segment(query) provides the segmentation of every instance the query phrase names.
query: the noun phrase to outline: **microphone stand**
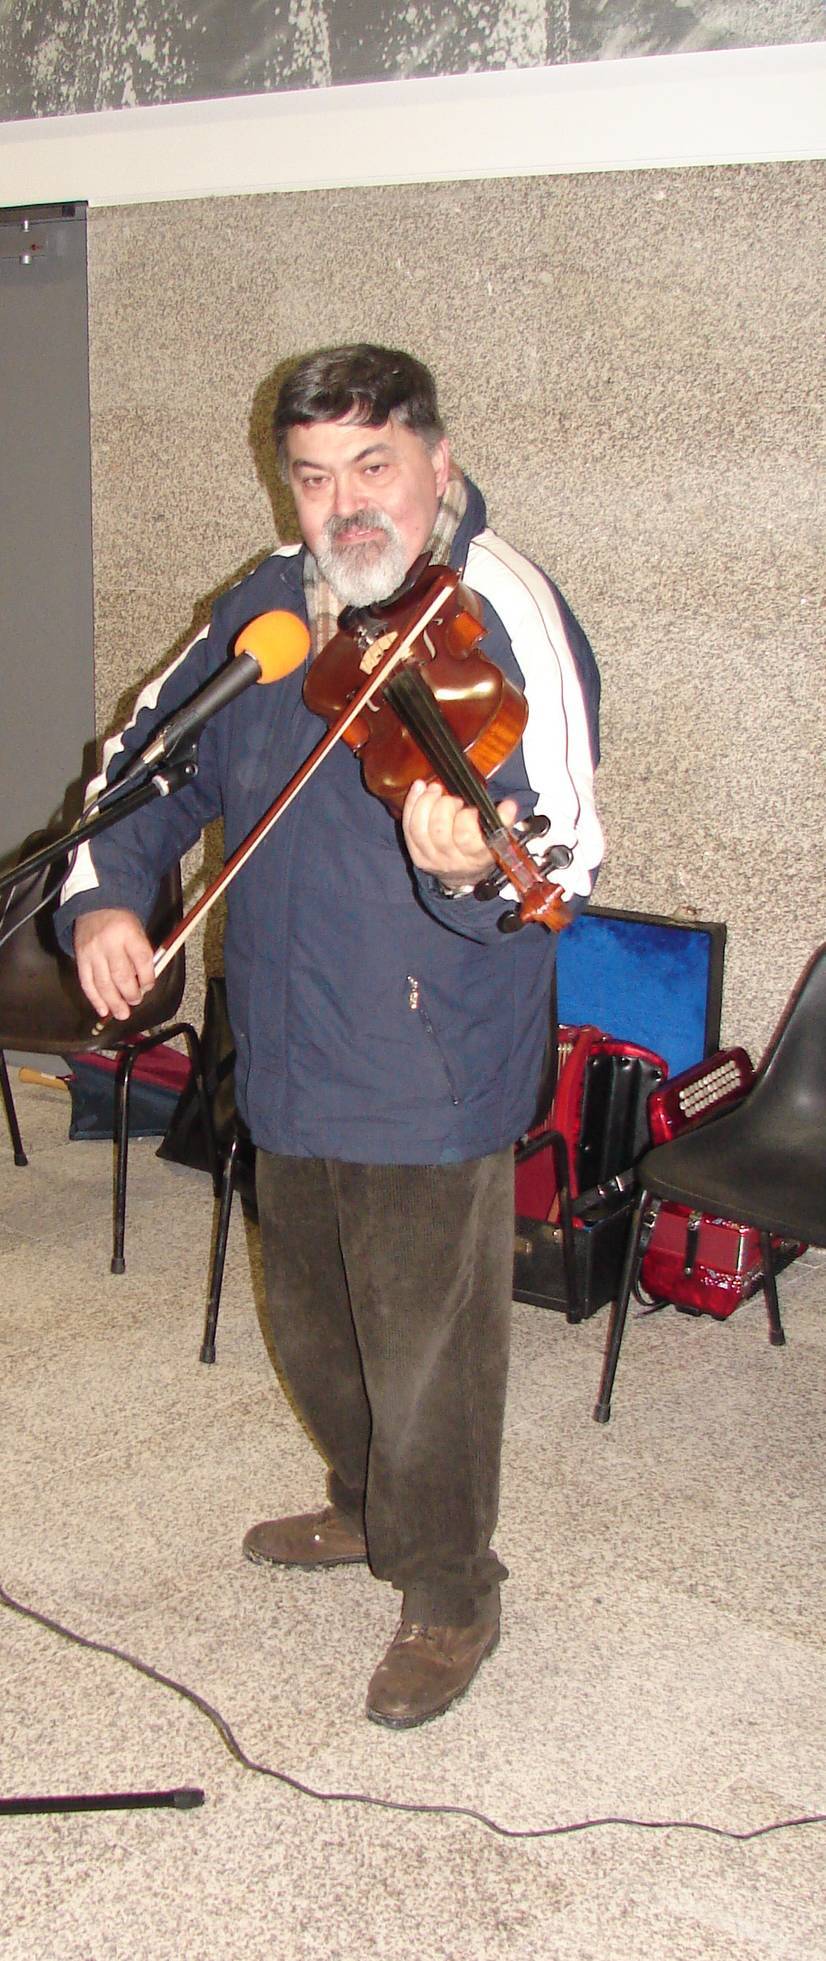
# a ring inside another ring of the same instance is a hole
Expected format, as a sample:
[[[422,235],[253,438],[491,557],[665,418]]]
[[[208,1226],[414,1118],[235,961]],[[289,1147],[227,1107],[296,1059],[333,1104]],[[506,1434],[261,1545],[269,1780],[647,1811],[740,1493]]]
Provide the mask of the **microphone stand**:
[[[42,868],[73,852],[78,844],[119,822],[156,796],[172,794],[197,775],[197,744],[194,736],[176,746],[145,782],[136,784],[118,796],[115,782],[73,830],[44,846],[0,875],[0,894],[31,877]],[[204,1803],[204,1792],[195,1786],[167,1790],[32,1796],[0,1798],[0,1816],[167,1807],[180,1810],[196,1807]]]
[[[158,1792],[108,1793],[81,1795],[46,1796],[0,1799],[0,1816],[100,1810],[158,1808],[192,1809],[204,1803],[204,1791],[198,1787],[184,1787]]]
[[[110,827],[143,806],[156,796],[172,795],[197,775],[197,758],[196,743],[194,738],[171,753],[160,768],[156,765],[150,778],[117,795],[118,785],[114,783],[73,829],[39,849],[0,874],[0,894],[31,876],[43,867],[68,855],[81,843]]]

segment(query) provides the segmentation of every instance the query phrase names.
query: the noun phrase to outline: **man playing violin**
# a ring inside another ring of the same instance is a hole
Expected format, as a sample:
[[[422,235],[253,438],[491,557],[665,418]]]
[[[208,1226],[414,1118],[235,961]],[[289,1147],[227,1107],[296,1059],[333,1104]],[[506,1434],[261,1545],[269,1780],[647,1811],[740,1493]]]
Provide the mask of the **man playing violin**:
[[[270,1335],[293,1400],[328,1466],[328,1504],[312,1514],[266,1520],[247,1531],[243,1552],[255,1563],[312,1570],[363,1562],[401,1593],[401,1622],[367,1687],[367,1716],[392,1728],[409,1728],[444,1713],[498,1643],[503,1566],[494,1549],[512,1298],[514,1141],[530,1127],[542,1079],[555,936],[538,922],[504,934],[499,922],[513,906],[507,888],[481,903],[473,889],[493,866],[479,812],[425,773],[410,784],[401,817],[364,790],[358,764],[344,743],[334,748],[229,888],[224,954],[229,1009],[236,1049],[236,1104],[253,1138]],[[599,685],[592,651],[563,598],[542,573],[488,528],[482,495],[452,461],[431,373],[408,353],[362,344],[321,350],[302,361],[282,385],[273,422],[277,453],[298,514],[302,545],[282,547],[216,603],[210,624],[139,700],[132,723],[104,752],[104,775],[112,781],[154,727],[220,667],[241,628],[258,614],[281,607],[308,621],[312,660],[332,641],[343,608],[381,609],[422,555],[454,568],[481,611],[484,652],[528,698],[524,736],[495,774],[502,826],[542,813],[571,861],[557,876],[570,911],[586,903],[603,851],[593,794]],[[145,926],[159,877],[219,811],[232,852],[320,739],[298,669],[271,688],[251,688],[217,713],[201,734],[196,781],[82,846],[66,888],[58,926],[97,1013],[124,1019],[155,979]]]

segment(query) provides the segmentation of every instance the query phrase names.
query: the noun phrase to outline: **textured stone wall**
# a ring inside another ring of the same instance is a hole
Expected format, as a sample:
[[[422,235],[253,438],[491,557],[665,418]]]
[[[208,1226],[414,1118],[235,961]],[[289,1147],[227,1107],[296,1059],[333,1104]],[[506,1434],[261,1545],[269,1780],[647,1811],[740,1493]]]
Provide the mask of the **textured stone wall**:
[[[402,77],[445,75],[667,53],[802,42],[826,39],[822,0],[451,0],[427,0],[400,8],[391,0],[196,0],[182,10],[171,0],[129,0],[115,8],[110,0],[8,0],[0,9],[0,120],[4,120]]]
[[[267,413],[279,364],[314,345],[360,337],[409,346],[434,366],[458,458],[487,491],[492,521],[554,574],[590,633],[604,673],[604,756],[599,789],[609,848],[599,896],[606,903],[729,923],[724,1033],[759,1052],[806,954],[823,936],[824,669],[817,610],[822,524],[817,470],[822,388],[823,166],[787,164],[253,197],[91,211],[89,226],[98,715],[101,729],[116,722],[138,682],[202,615],[210,595],[291,527],[264,445]],[[215,933],[190,958],[192,1012],[198,1013],[205,967],[221,962]]]

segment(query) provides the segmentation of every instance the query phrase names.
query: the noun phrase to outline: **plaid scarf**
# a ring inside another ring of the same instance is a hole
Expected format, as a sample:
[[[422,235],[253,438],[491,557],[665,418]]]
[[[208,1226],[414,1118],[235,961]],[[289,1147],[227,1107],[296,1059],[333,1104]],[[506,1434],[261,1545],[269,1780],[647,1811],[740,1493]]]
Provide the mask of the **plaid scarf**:
[[[312,645],[312,658],[316,657],[337,630],[338,617],[344,606],[320,572],[317,561],[308,549],[305,556],[304,573],[304,588]],[[425,549],[434,563],[448,563],[453,542],[467,508],[467,491],[463,475],[456,465],[452,465],[450,478],[438,508],[433,528]]]

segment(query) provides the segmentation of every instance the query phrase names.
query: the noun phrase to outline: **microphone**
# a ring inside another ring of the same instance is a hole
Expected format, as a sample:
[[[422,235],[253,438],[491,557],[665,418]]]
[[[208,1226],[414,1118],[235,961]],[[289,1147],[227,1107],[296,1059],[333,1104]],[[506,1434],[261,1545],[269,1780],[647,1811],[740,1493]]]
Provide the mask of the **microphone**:
[[[287,610],[274,610],[256,617],[243,627],[236,638],[232,657],[186,702],[166,720],[108,790],[110,794],[132,782],[136,776],[165,760],[187,739],[198,734],[210,717],[256,682],[271,682],[283,678],[303,662],[310,645],[310,636],[304,621]]]

